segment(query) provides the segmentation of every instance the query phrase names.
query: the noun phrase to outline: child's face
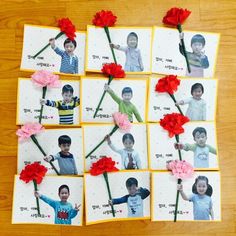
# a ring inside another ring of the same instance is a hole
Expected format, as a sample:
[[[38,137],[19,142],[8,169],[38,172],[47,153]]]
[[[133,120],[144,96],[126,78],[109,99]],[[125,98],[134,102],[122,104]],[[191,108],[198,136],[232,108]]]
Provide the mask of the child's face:
[[[74,52],[75,48],[74,44],[71,42],[67,43],[66,43],[64,47],[66,52],[69,54],[72,54]]]
[[[64,102],[68,103],[71,102],[71,101],[73,97],[73,93],[69,92],[64,92],[62,95]]]
[[[133,186],[132,184],[129,188],[128,186],[127,188],[129,195],[133,196],[134,195],[135,195],[138,189],[138,187],[137,186],[133,184]]]
[[[70,194],[69,193],[68,189],[67,188],[63,188],[63,190],[62,188],[59,194],[59,197],[62,202],[67,202],[67,198],[68,199]]]
[[[60,145],[59,146],[62,152],[67,153],[69,152],[71,144],[68,143],[64,143]]]
[[[206,181],[202,180],[198,180],[196,185],[197,191],[198,194],[203,195],[206,193],[207,189],[207,185]]]
[[[130,139],[125,139],[123,143],[124,147],[127,149],[132,149],[134,144],[132,140]]]
[[[196,132],[194,139],[197,145],[201,147],[204,147],[206,143],[207,137],[205,133]]]
[[[195,42],[191,45],[193,52],[193,53],[198,54],[198,55],[202,53],[201,52],[204,47],[202,43],[200,42]]]
[[[201,97],[203,93],[201,88],[200,87],[195,89],[194,89],[192,93],[193,98],[198,100],[202,98]]]
[[[123,92],[122,97],[125,102],[130,102],[130,101],[132,98],[132,93],[124,93]]]
[[[128,46],[132,48],[136,48],[137,46],[137,38],[134,36],[132,35],[128,37],[127,42]]]

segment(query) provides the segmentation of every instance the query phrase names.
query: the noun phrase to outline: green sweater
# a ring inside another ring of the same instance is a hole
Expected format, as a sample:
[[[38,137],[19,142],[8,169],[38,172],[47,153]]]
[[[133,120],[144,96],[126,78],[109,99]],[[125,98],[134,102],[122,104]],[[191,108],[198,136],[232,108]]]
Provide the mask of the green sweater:
[[[138,122],[143,122],[143,121],[140,115],[135,106],[130,102],[126,102],[124,101],[116,95],[113,91],[109,91],[108,93],[110,94],[112,98],[119,106],[119,112],[123,113],[128,115],[128,119],[132,122],[133,122],[133,113],[136,118]]]

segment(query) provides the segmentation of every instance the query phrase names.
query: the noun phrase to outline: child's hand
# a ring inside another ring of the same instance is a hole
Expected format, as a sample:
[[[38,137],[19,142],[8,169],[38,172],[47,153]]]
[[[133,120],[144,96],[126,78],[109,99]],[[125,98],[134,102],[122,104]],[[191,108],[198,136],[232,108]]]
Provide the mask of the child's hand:
[[[177,190],[182,191],[183,191],[183,185],[181,184],[177,184]]]
[[[181,143],[175,143],[174,145],[175,149],[180,150],[182,150],[184,147],[185,146]]]
[[[48,162],[52,161],[53,157],[52,159],[52,156],[45,156],[44,159],[47,163]]]
[[[112,200],[108,200],[108,204],[112,206],[113,204]]]
[[[179,35],[180,40],[182,40],[184,37],[184,33],[182,31]]]
[[[175,103],[176,106],[183,105],[184,105],[184,101],[182,100]]]
[[[82,204],[77,205],[79,204],[75,204],[75,208],[73,208],[77,211],[81,210],[79,209],[81,205]]]
[[[55,38],[51,38],[50,40],[49,38],[49,43],[53,49],[54,47],[55,49]]]
[[[43,105],[47,104],[46,103],[46,99],[42,99],[41,97],[40,102],[40,104]]]
[[[109,145],[111,142],[110,135],[106,135],[104,139],[108,142]]]
[[[108,92],[112,90],[111,89],[108,84],[105,84],[104,89],[104,90]]]
[[[38,198],[42,195],[37,191],[35,191],[34,194],[36,198]]]
[[[111,43],[110,42],[110,47],[113,48],[115,48],[115,44]]]
[[[205,51],[201,51],[200,53],[200,57],[203,58],[205,58]]]

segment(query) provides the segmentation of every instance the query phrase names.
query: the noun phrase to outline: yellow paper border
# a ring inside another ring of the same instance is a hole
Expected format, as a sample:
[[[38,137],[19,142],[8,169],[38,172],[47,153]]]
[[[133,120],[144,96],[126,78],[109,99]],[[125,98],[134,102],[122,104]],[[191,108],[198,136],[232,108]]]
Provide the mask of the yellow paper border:
[[[214,64],[213,68],[212,75],[211,77],[213,78],[215,77],[216,65],[218,54],[220,42],[221,34],[219,33],[210,32],[202,31],[185,30],[184,30],[184,32],[199,33],[205,34],[216,35],[218,38],[218,42],[215,53]],[[176,31],[176,29],[174,28],[165,27],[157,26],[153,26],[154,33],[153,38],[155,37],[156,29],[163,29],[167,30]],[[177,77],[184,78],[189,78],[186,76],[179,76]],[[152,71],[153,74],[159,74],[161,73],[154,72]],[[204,79],[208,77],[203,77],[200,79]],[[166,74],[161,74],[164,75]]]
[[[73,76],[76,77],[84,76],[86,73],[85,67],[86,55],[86,50],[84,54],[85,55],[84,60],[84,73],[82,74],[68,74],[60,72],[51,72],[54,74],[66,76],[73,77]],[[29,24],[24,24],[24,33],[25,31],[25,26],[28,26],[38,28],[39,28],[56,29],[60,31],[60,28],[59,27],[45,26]],[[29,69],[25,68],[24,67],[23,69],[20,65],[20,71],[30,72],[34,72],[38,70]],[[77,31],[76,29],[76,33],[85,34],[85,51],[86,49],[86,43],[87,35],[86,31]],[[23,42],[24,44],[24,39],[25,35],[23,37]],[[23,50],[22,48],[22,52],[23,54]],[[21,59],[22,61],[22,57],[21,55]]]
[[[85,201],[85,224],[87,225],[91,225],[95,224],[108,222],[115,221],[125,221],[142,220],[150,220],[151,218],[151,189],[150,192],[150,202],[149,200],[150,208],[150,217],[146,217],[128,218],[129,217],[123,218],[115,218],[101,220],[88,222],[87,220],[88,218],[88,213],[86,205],[86,198]],[[145,172],[149,173],[149,179],[151,176],[151,171],[147,170],[120,170],[117,172],[109,172],[109,174],[124,173],[132,173]],[[86,193],[86,176],[92,176],[88,173],[85,173],[84,176],[84,193]],[[150,185],[149,187],[151,188],[151,180],[149,181]],[[85,195],[86,197],[86,194]]]
[[[20,89],[20,81],[22,80],[26,80],[30,81],[32,79],[28,78],[19,77],[18,79],[17,92],[17,96],[16,119],[16,125],[23,125],[26,123],[20,123],[19,120],[19,105]],[[80,128],[81,126],[80,113],[78,116],[78,123],[76,124],[68,125],[52,124],[46,124],[48,123],[42,124],[43,126],[52,127],[68,127],[66,128],[73,127]],[[74,80],[62,79],[64,80],[59,79],[64,82],[68,81],[68,83],[71,82],[78,82],[79,84],[79,90],[80,92],[81,80]],[[81,98],[81,96],[79,93],[79,98]],[[81,102],[79,106],[79,107],[81,106]],[[79,110],[80,108],[78,108],[78,112]],[[32,121],[30,122],[35,122],[33,121]]]
[[[118,29],[116,30],[123,29],[149,29],[151,30],[150,45],[150,64],[150,71],[138,72],[124,72],[128,75],[148,75],[152,74],[152,52],[153,34],[153,28],[152,26],[148,27],[142,26],[137,27],[133,26],[127,27],[129,26],[117,26],[113,27],[110,27],[110,29]],[[88,72],[102,73],[100,68],[100,70],[89,69],[88,66],[88,39],[89,35],[88,32],[90,28],[97,29],[95,28],[100,28],[102,27],[97,27],[93,25],[87,25],[86,42],[86,51],[85,56],[86,60],[85,67],[85,71]]]

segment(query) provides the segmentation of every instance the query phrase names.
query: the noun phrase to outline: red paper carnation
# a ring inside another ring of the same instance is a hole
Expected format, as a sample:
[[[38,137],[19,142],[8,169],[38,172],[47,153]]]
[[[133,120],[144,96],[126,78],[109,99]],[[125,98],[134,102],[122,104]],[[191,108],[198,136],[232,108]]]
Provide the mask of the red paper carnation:
[[[174,94],[175,91],[177,91],[177,88],[180,84],[180,80],[176,78],[178,77],[174,75],[169,75],[167,76],[162,78],[158,80],[158,83],[156,84],[155,91],[158,92],[165,92],[170,94]]]
[[[58,26],[59,26],[61,31],[66,34],[66,35],[69,39],[74,40],[74,39],[76,36],[75,31],[76,33],[76,29],[75,26],[74,26],[69,18],[63,18],[58,20]]]
[[[160,124],[163,128],[169,132],[169,137],[173,137],[174,135],[178,135],[184,132],[184,130],[182,126],[189,121],[189,118],[185,116],[178,113],[171,113],[173,114],[168,114],[164,115],[164,118],[160,120]]]
[[[191,13],[192,12],[186,9],[178,8],[174,7],[169,10],[163,18],[163,23],[169,25],[171,25],[176,27],[179,25],[177,24],[182,24],[188,17]]]
[[[113,11],[107,11],[103,10],[101,11],[96,13],[94,17],[93,21],[92,21],[95,26],[105,27],[109,27],[114,26],[117,18],[112,12]]]
[[[104,64],[102,69],[102,73],[105,75],[110,76],[114,78],[123,78],[125,77],[125,73],[124,70],[123,70],[121,65],[114,63],[108,63],[110,64],[106,63],[108,64]]]

